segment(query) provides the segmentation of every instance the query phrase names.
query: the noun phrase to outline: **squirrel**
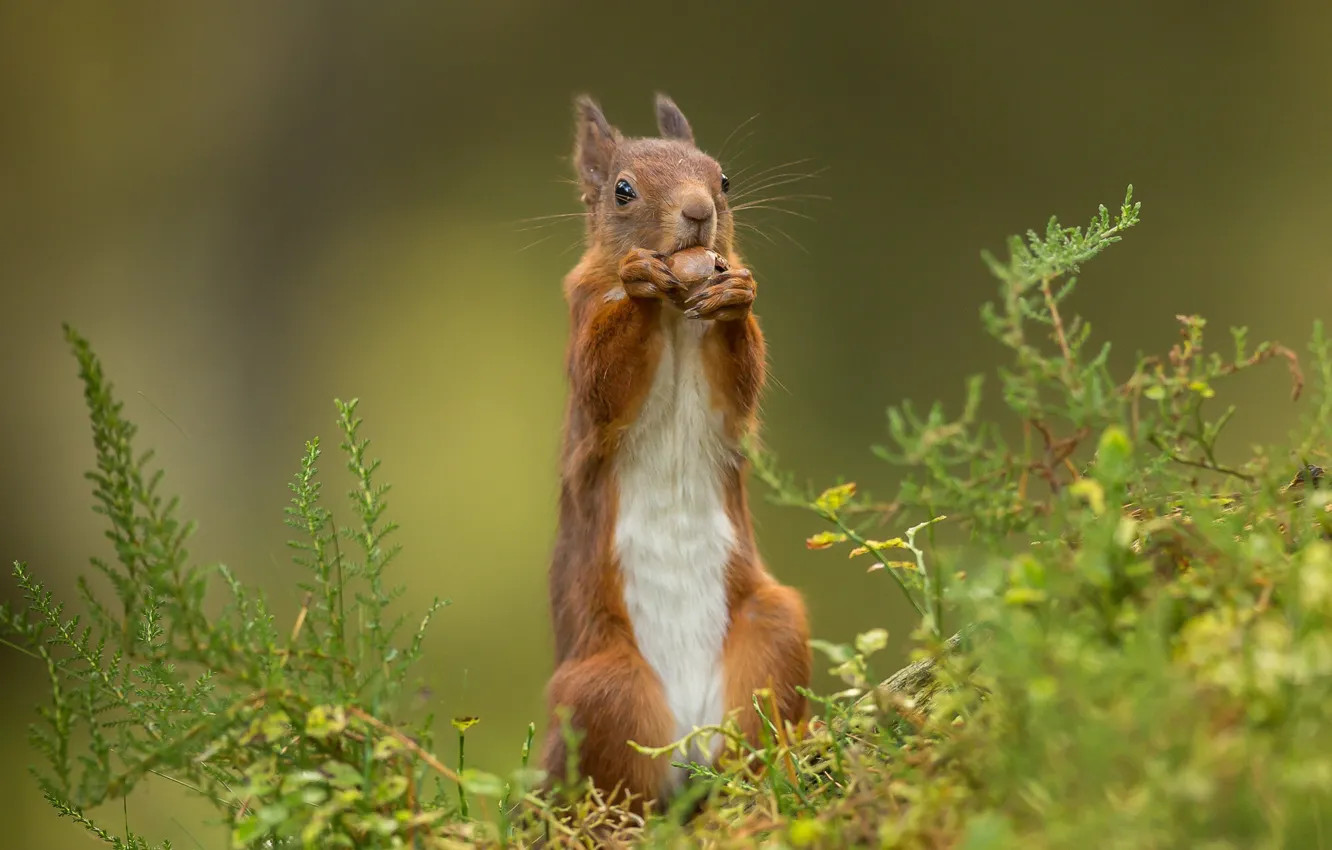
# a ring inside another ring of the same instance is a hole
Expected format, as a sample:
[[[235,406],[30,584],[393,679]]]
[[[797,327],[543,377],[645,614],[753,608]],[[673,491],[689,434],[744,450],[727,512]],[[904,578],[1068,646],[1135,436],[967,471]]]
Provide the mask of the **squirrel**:
[[[562,283],[572,325],[566,360],[569,389],[563,435],[558,529],[549,570],[549,592],[556,667],[545,692],[552,720],[542,759],[549,781],[566,775],[568,755],[560,708],[577,735],[577,775],[607,794],[624,793],[632,810],[667,802],[683,785],[684,771],[629,746],[665,747],[738,711],[739,728],[753,745],[761,746],[761,718],[753,707],[754,691],[770,688],[780,723],[804,724],[808,705],[798,688],[809,686],[812,662],[806,607],[799,592],[776,581],[759,558],[746,491],[747,462],[741,440],[756,431],[758,404],[765,377],[765,342],[752,308],[758,286],[736,251],[729,181],[718,162],[696,146],[690,123],[671,98],[656,95],[658,137],[630,138],[608,123],[599,105],[586,94],[575,99],[575,165],[586,211],[586,251]],[[690,759],[713,764],[720,748],[699,735]],[[702,252],[712,264],[702,275],[688,270]]]

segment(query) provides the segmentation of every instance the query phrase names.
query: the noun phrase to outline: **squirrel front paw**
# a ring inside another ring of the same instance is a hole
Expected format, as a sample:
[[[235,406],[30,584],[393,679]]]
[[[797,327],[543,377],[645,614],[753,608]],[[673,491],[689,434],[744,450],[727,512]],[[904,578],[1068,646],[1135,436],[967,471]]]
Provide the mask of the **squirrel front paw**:
[[[690,318],[724,321],[743,319],[749,314],[756,295],[756,284],[749,269],[731,269],[714,276],[708,283],[697,290],[684,301],[685,317]]]
[[[621,259],[619,274],[625,293],[634,298],[667,300],[679,305],[687,293],[687,288],[670,269],[667,255],[645,249],[638,248],[630,251]]]

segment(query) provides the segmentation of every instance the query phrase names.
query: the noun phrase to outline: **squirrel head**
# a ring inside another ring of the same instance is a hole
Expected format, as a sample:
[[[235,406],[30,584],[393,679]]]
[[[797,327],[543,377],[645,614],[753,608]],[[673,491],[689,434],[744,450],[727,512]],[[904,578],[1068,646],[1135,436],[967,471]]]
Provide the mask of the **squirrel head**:
[[[674,102],[662,93],[655,97],[659,138],[628,138],[609,123],[595,101],[585,95],[576,99],[576,137],[574,161],[588,214],[589,241],[617,255],[640,247],[668,254],[698,245],[725,254],[732,249],[734,226],[727,200],[729,182],[719,163],[696,146],[689,122]]]

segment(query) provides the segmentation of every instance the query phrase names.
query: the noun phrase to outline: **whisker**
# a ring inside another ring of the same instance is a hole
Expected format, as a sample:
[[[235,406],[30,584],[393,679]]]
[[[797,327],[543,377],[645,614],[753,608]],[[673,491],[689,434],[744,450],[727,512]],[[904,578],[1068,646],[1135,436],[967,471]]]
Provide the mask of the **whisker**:
[[[587,213],[557,213],[547,215],[504,222],[509,226],[513,227],[515,232],[521,233],[535,231],[566,224],[572,220],[585,218]],[[516,226],[522,224],[528,225],[522,227]]]
[[[735,162],[742,161],[744,156],[748,153],[750,149],[749,145],[754,135],[752,131],[742,135],[738,141],[738,148],[730,158],[730,161]],[[721,159],[720,154],[717,158],[720,163]]]
[[[761,237],[770,243],[776,245],[775,240],[768,234],[754,224],[749,222],[736,222],[737,226],[742,227],[752,232]]]
[[[570,251],[583,245],[584,243],[584,239],[580,237],[579,239],[570,244],[560,252],[559,256],[563,256]]]
[[[811,216],[791,210],[776,206],[765,204],[756,204],[743,206],[743,209],[760,209],[769,210],[786,214],[813,221]]]
[[[746,134],[740,138],[738,148],[733,155],[730,156],[727,161],[732,164],[737,164],[743,161],[745,157],[749,152],[749,143],[754,133],[746,133]],[[725,168],[727,175],[732,176],[746,170],[742,168],[738,171],[733,171],[729,168]],[[721,157],[717,157],[718,161],[721,162]]]
[[[795,183],[808,179],[809,175],[800,175],[796,176],[784,175],[779,178],[774,178],[759,185],[744,187],[742,191],[733,194],[730,199],[735,202],[740,202],[753,195],[763,193],[779,187]]]
[[[812,160],[808,157],[769,167],[761,170],[752,175],[752,179],[756,180],[771,172],[800,165]],[[747,173],[752,166],[748,166],[737,171],[735,177],[741,176]]]
[[[564,213],[556,213],[514,220],[509,223],[527,223],[575,217],[582,217],[588,214],[585,212],[568,212]]]
[[[556,226],[568,224],[568,221],[553,221],[522,228],[515,228],[514,233],[525,233],[549,229]]]
[[[724,142],[716,158],[719,160],[724,156],[726,149],[733,137],[742,129],[758,117],[760,113],[755,114],[746,119],[733,129]]]
[[[757,180],[750,184],[742,187],[742,191],[736,193],[735,197],[740,197],[806,179],[812,179],[828,169],[825,168],[816,171],[807,173],[801,172],[789,172],[771,175]]]
[[[761,181],[753,183],[745,183],[738,187],[739,191],[732,191],[730,197],[734,200],[766,190],[785,183],[796,182],[804,178],[799,175],[781,174]]]
[[[789,241],[805,254],[809,254],[808,249],[795,239],[788,233],[780,227],[774,225],[770,225],[775,230]]]
[[[811,157],[806,157],[799,159],[790,161],[774,165],[760,170],[760,174],[765,172],[798,165],[811,161]],[[736,173],[743,173],[748,171],[753,166],[748,166]]]
[[[517,250],[513,253],[518,254],[549,240],[557,234],[550,234],[525,245]]]
[[[735,206],[742,207],[752,203],[766,203],[774,201],[789,200],[830,200],[830,196],[804,193],[794,193],[764,197],[745,201]]]

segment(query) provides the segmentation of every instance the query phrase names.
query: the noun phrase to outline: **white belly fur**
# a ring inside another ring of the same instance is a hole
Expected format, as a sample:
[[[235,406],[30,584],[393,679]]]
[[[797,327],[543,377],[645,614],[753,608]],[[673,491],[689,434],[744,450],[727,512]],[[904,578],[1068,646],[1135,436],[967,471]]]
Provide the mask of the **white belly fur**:
[[[649,395],[622,445],[617,463],[619,505],[614,539],[623,580],[625,602],[641,654],[658,674],[675,721],[675,740],[682,739],[696,727],[720,724],[723,716],[722,648],[727,626],[726,566],[735,544],[735,530],[725,509],[721,471],[725,462],[721,412],[714,410],[701,353],[701,335],[710,323],[685,320],[674,314],[663,314],[665,343]],[[699,742],[707,749],[691,749],[690,759],[707,763],[711,742]],[[672,784],[678,784],[684,772],[672,769]]]

